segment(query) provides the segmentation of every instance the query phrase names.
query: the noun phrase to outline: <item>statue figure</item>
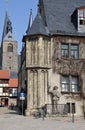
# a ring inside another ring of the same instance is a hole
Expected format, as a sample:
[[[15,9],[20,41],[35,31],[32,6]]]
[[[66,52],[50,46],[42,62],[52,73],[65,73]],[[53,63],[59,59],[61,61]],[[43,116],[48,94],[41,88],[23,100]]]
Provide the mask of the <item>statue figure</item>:
[[[56,113],[58,112],[58,108],[57,107],[58,101],[60,97],[60,93],[59,93],[57,85],[56,87],[55,85],[52,92],[53,104],[53,112]]]
[[[49,92],[52,96],[52,105],[53,109],[52,107],[53,113],[57,113],[58,111],[57,107],[58,101],[60,97],[60,91],[59,93],[58,88],[59,87],[55,86],[54,85],[53,90],[50,90],[50,86],[49,88]]]

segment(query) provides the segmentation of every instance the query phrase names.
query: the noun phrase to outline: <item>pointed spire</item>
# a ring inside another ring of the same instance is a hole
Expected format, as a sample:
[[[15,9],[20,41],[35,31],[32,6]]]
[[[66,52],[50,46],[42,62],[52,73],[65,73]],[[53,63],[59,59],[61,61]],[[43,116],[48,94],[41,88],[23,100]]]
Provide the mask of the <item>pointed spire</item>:
[[[30,9],[30,14],[28,27],[26,33],[28,33],[28,32],[31,27],[33,22],[32,9]]]
[[[9,18],[8,15],[8,11],[6,11],[4,23],[3,33],[2,38],[2,42],[3,40],[3,38],[6,36],[7,32],[7,22]]]
[[[5,18],[3,31],[2,40],[3,42],[4,37],[8,34],[9,30],[12,34],[12,25],[8,15],[8,11],[6,10]]]
[[[8,11],[8,0],[4,0],[6,1],[6,11]]]
[[[32,12],[32,8],[30,11],[30,17],[29,26],[30,28],[33,22]]]
[[[38,4],[37,14],[40,15],[40,4]]]

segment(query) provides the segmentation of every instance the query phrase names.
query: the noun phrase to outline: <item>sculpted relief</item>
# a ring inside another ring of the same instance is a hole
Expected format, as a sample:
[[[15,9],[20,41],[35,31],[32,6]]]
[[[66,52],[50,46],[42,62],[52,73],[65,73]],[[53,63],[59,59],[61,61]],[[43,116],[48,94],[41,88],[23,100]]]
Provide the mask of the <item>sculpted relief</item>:
[[[56,61],[53,61],[53,71],[61,74],[61,73],[66,74],[79,74],[85,71],[85,60],[75,60],[71,59],[67,60],[63,59],[56,59]]]

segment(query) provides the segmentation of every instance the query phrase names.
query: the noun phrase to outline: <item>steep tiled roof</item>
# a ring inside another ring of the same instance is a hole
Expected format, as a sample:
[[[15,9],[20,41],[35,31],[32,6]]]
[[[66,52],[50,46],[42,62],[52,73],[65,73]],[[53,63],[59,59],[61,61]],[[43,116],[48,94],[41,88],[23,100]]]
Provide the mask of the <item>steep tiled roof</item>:
[[[9,87],[18,87],[18,78],[11,78],[9,81]]]
[[[47,25],[48,28],[51,33],[59,33],[74,34],[78,35],[77,34],[79,35],[76,28],[75,27],[71,21],[71,16],[76,8],[81,7],[79,6],[84,6],[85,4],[85,0],[41,0],[39,1],[43,1],[44,8],[45,14]]]
[[[27,35],[33,35],[37,34],[48,35],[47,32],[47,28],[46,28],[42,19],[40,15],[41,14],[37,14],[37,16],[36,16],[30,29],[28,30]]]
[[[9,20],[8,11],[6,11],[5,19],[4,23],[4,27],[3,32],[2,40],[3,42],[3,38],[6,36],[7,32],[7,23]]]
[[[0,70],[0,79],[9,79],[10,77],[10,72],[7,70]]]
[[[15,38],[12,36],[14,34],[12,33],[12,24],[9,18],[9,16],[8,16],[8,11],[6,11],[6,15],[5,15],[4,28],[3,28],[2,43],[4,39],[6,41],[7,40],[8,41],[9,40],[9,41],[16,41]],[[11,37],[10,36],[11,36]],[[10,38],[9,37],[10,37]]]
[[[30,11],[30,16],[28,26],[26,33],[28,34],[28,32],[30,28],[31,27],[33,22],[32,9]]]

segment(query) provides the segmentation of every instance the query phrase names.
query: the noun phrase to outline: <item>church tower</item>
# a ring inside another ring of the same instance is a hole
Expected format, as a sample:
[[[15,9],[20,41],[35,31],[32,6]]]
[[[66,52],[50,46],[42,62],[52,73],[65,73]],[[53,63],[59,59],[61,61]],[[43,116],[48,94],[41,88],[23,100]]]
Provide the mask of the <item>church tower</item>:
[[[2,38],[1,47],[1,61],[2,61],[1,65],[1,69],[8,70],[16,72],[18,72],[18,50],[17,47],[18,49],[18,44],[14,37],[13,38],[12,28],[12,24],[10,20],[8,15],[8,11],[6,11],[4,25]]]

